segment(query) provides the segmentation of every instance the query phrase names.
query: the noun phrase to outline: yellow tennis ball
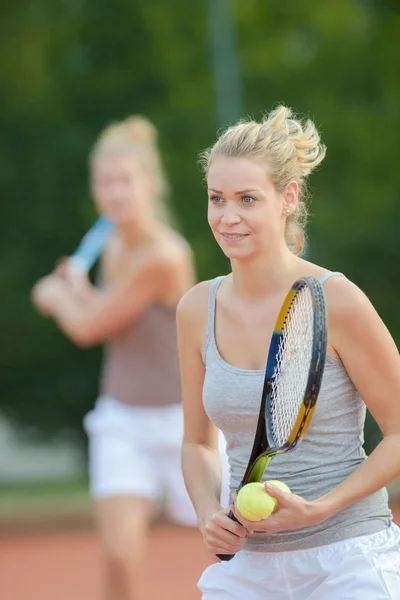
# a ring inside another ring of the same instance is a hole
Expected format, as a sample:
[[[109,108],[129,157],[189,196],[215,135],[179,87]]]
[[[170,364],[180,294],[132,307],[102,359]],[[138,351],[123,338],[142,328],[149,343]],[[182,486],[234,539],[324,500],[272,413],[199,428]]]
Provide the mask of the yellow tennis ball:
[[[266,482],[269,483],[275,486],[283,491],[287,493],[291,493],[291,491],[289,487],[284,483],[278,480],[270,480]],[[278,508],[278,501],[274,498],[273,497],[274,503],[274,508],[272,512],[275,513]]]
[[[241,515],[248,520],[256,522],[268,518],[273,511],[276,501],[273,497],[269,495],[266,491],[263,483],[253,482],[242,487],[239,492],[236,499],[236,507]]]

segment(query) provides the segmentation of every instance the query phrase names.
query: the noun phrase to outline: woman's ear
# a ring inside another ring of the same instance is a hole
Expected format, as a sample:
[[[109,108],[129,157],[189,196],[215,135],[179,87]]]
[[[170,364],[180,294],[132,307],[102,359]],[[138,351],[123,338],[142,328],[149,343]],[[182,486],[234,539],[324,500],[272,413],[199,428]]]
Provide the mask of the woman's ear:
[[[294,213],[297,207],[298,201],[298,191],[299,187],[297,181],[291,181],[285,188],[283,193],[284,199],[283,210],[284,216],[288,216]]]

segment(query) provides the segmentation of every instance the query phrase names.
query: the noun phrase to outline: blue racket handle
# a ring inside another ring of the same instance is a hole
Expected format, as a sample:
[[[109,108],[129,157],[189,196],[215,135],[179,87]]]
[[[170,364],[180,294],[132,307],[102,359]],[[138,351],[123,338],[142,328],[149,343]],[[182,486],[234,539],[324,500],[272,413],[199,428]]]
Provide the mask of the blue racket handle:
[[[115,229],[115,225],[113,221],[107,217],[102,216],[98,218],[94,224],[82,239],[78,247],[69,259],[74,267],[78,268],[86,272],[90,270],[101,254],[108,240]]]

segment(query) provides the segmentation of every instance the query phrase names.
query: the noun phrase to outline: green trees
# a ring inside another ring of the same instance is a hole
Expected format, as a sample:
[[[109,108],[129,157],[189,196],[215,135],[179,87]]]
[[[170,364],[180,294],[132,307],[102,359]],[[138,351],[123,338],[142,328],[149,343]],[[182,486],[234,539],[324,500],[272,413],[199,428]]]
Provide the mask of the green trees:
[[[227,262],[212,242],[207,228],[202,177],[196,166],[197,153],[214,140],[216,128],[208,39],[206,1],[118,0],[112,4],[103,0],[68,1],[9,4],[0,23],[0,48],[4,59],[0,66],[0,111],[3,122],[0,149],[0,183],[3,211],[1,223],[1,292],[3,304],[0,366],[2,386],[1,409],[44,431],[55,432],[67,427],[79,431],[82,413],[92,405],[96,392],[100,351],[80,351],[65,340],[51,323],[36,315],[30,305],[29,290],[36,279],[51,268],[56,257],[70,252],[95,216],[87,185],[86,157],[96,134],[108,121],[142,111],[157,123],[166,167],[172,183],[174,205],[182,228],[195,250],[200,278],[211,277],[228,269]],[[300,3],[249,0],[235,3],[241,71],[246,111],[256,116],[281,101],[314,118],[328,147],[326,163],[311,181],[314,194],[308,256],[328,267],[343,271],[367,292],[397,340],[400,334],[397,312],[397,264],[400,227],[398,149],[400,82],[396,72],[399,44],[400,13],[373,1],[340,0],[328,3],[310,0]]]

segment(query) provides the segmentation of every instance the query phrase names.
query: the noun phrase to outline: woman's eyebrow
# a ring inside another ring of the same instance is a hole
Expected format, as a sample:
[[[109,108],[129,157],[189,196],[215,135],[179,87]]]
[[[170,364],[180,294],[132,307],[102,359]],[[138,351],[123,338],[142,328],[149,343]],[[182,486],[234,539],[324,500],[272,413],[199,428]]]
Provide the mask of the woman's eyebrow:
[[[246,190],[241,190],[233,193],[236,195],[241,195],[246,193],[255,192],[259,192],[262,190],[258,189],[244,189]],[[222,195],[223,193],[222,191],[213,189],[214,188],[209,188],[209,191]]]

